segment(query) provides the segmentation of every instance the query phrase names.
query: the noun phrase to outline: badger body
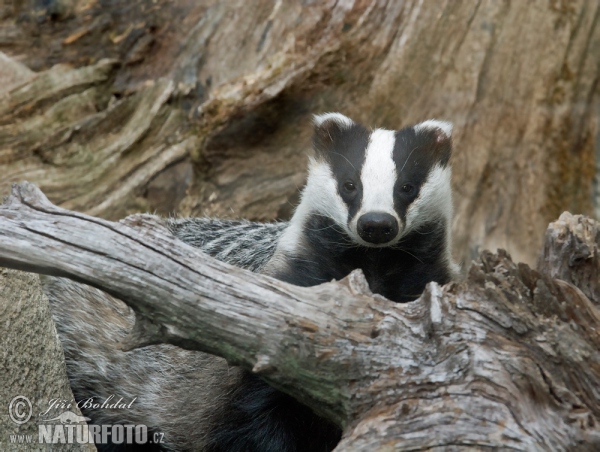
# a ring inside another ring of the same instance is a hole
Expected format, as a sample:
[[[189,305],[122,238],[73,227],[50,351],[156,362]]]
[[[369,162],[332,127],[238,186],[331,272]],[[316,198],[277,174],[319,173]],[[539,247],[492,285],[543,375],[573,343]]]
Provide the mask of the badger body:
[[[357,268],[362,269],[372,290],[398,303],[418,298],[428,282],[447,283],[458,271],[451,258],[450,225],[452,214],[450,179],[451,127],[448,123],[432,120],[397,131],[370,130],[336,112],[315,117],[314,154],[310,161],[307,183],[295,213],[289,222],[260,224],[243,221],[204,219],[171,219],[166,222],[175,236],[220,260],[301,286],[311,286],[344,277]],[[65,351],[69,376],[76,400],[105,399],[110,395],[137,398],[131,409],[117,413],[87,409],[81,410],[97,424],[146,424],[151,431],[164,432],[166,442],[159,447],[164,450],[245,451],[328,451],[334,448],[341,435],[341,429],[316,415],[291,397],[272,388],[250,372],[237,368],[230,368],[223,359],[202,353],[182,350],[165,344],[126,352],[119,351],[118,344],[133,327],[134,313],[123,303],[97,290],[59,278],[48,278],[45,285]],[[100,450],[120,450],[117,444]]]
[[[408,302],[419,297],[427,283],[433,281],[444,283],[450,280],[453,270],[444,264],[442,251],[445,243],[445,235],[435,223],[425,224],[405,237],[400,248],[364,248],[348,245],[344,242],[347,238],[343,230],[330,219],[315,215],[310,217],[304,225],[308,230],[303,239],[302,254],[285,255],[286,267],[272,272],[272,276],[295,285],[310,286],[329,281],[342,279],[355,269],[362,269],[372,291],[396,302]]]

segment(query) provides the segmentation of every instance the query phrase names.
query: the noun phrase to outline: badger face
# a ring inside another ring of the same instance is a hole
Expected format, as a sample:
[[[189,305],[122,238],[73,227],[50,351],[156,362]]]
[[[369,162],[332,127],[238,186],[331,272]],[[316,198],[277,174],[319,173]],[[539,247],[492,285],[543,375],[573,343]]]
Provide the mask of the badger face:
[[[451,124],[441,121],[431,120],[396,131],[381,129],[370,130],[339,113],[329,113],[314,117],[315,131],[313,141],[316,157],[311,161],[307,185],[301,202],[313,212],[319,212],[332,218],[351,238],[354,243],[369,247],[390,247],[398,243],[403,236],[427,222],[445,219],[448,227],[452,213],[449,160],[451,152]]]

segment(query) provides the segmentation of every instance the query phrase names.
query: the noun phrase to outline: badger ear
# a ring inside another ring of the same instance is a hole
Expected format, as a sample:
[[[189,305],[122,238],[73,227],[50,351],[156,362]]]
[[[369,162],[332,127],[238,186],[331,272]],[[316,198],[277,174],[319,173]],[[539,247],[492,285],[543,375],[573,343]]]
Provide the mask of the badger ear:
[[[452,135],[453,125],[449,122],[432,119],[418,124],[413,127],[415,133],[418,139],[423,140],[432,153],[433,157],[444,166],[448,165],[452,150]]]
[[[335,142],[345,130],[350,129],[355,123],[349,118],[340,113],[326,113],[319,115],[314,115],[313,120],[314,129],[313,142],[313,146],[318,156],[325,157],[327,152],[332,149]]]
[[[316,129],[328,123],[334,124],[341,128],[347,128],[351,127],[354,123],[351,119],[340,113],[332,112],[313,116],[313,123]]]

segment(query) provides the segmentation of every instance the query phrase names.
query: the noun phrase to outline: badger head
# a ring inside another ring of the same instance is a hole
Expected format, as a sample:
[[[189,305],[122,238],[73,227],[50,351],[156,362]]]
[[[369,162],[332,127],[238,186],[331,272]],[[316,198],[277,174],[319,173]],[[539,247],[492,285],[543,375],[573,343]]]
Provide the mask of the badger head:
[[[368,247],[390,247],[398,243],[402,237],[427,222],[443,222],[449,229],[452,214],[450,157],[452,124],[432,119],[397,131],[381,129],[370,130],[339,113],[328,113],[314,117],[314,133],[313,142],[315,155],[310,162],[308,179],[296,216],[303,217],[312,213],[329,216],[357,244]]]

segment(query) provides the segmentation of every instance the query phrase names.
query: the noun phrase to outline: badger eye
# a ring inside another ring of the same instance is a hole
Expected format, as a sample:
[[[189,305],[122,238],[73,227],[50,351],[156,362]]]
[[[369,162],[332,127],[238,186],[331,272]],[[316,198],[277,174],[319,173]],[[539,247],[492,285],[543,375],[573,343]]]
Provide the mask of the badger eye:
[[[351,181],[346,181],[343,186],[346,191],[350,192],[354,192],[356,189],[356,188],[355,184]]]
[[[413,193],[414,190],[414,186],[410,184],[403,184],[401,188],[403,192],[409,194]]]

